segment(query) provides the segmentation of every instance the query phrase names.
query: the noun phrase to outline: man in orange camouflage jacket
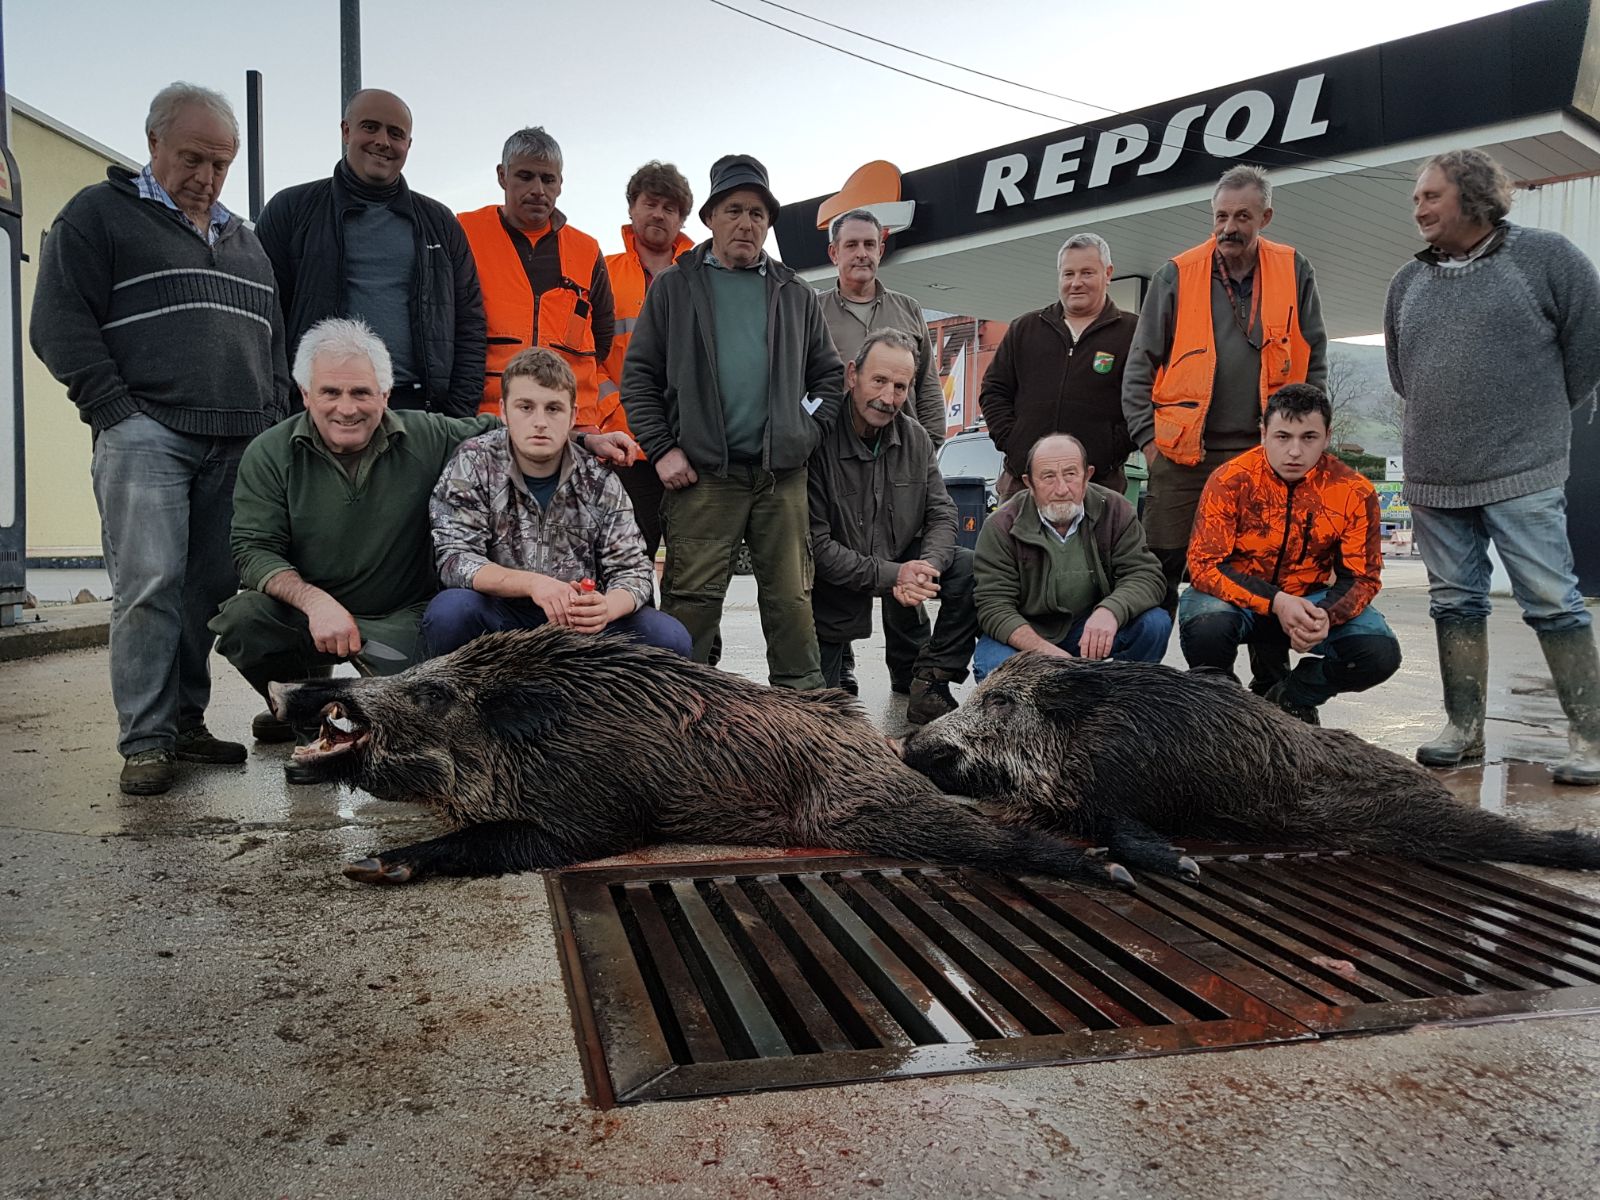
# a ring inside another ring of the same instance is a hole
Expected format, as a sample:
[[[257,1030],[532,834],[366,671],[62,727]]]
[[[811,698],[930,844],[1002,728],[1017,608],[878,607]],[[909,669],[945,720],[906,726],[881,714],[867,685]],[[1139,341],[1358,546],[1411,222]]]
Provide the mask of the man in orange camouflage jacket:
[[[1190,668],[1212,667],[1231,672],[1239,644],[1285,644],[1303,656],[1293,669],[1265,689],[1265,698],[1308,723],[1318,724],[1317,708],[1336,693],[1366,690],[1391,677],[1402,660],[1398,640],[1371,602],[1381,588],[1380,521],[1376,491],[1369,481],[1329,453],[1331,409],[1325,393],[1311,384],[1290,384],[1271,395],[1263,414],[1262,445],[1234,458],[1214,472],[1202,494],[1187,553],[1192,584],[1179,603],[1179,643]]]

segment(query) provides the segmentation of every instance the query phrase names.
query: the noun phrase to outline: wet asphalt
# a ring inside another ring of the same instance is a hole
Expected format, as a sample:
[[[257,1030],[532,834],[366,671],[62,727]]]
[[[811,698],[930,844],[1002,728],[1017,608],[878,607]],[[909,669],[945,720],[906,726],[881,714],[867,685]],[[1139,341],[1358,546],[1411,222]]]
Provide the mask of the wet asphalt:
[[[597,1111],[587,1105],[541,877],[534,875],[377,890],[346,881],[340,863],[432,830],[425,812],[332,787],[285,788],[282,747],[255,747],[243,768],[191,768],[168,795],[135,800],[116,791],[115,727],[103,648],[0,665],[0,1197],[378,1197],[891,1196],[1592,1197],[1600,1164],[1600,1016],[1579,1015],[1153,1059],[891,1082]],[[1493,619],[1489,761],[1448,777],[1460,796],[1542,826],[1600,830],[1600,789],[1554,788],[1541,764],[1560,754],[1565,729],[1532,635],[1505,599]],[[1324,718],[1405,754],[1438,725],[1436,664],[1419,566],[1395,564],[1380,602],[1407,653],[1399,675],[1375,694],[1330,703]],[[724,626],[729,666],[759,677],[763,659],[752,581],[736,579]],[[901,731],[904,700],[890,695],[879,640],[857,647],[864,703],[889,733]],[[219,659],[211,728],[241,738],[260,702]],[[1600,878],[1530,870],[1532,874],[1600,900]]]

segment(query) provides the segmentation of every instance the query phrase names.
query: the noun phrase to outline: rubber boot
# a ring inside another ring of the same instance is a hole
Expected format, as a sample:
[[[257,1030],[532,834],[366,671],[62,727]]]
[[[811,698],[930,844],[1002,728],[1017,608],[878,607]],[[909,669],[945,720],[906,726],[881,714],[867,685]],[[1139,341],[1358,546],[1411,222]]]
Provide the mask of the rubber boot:
[[[1418,748],[1416,756],[1418,762],[1430,767],[1454,767],[1467,760],[1480,759],[1484,753],[1484,728],[1488,666],[1487,621],[1482,619],[1439,619],[1435,623],[1447,724],[1434,739]]]
[[[1551,769],[1556,783],[1586,786],[1600,784],[1600,657],[1591,627],[1564,630],[1539,632],[1539,642],[1552,675],[1560,703],[1569,723],[1569,754]]]

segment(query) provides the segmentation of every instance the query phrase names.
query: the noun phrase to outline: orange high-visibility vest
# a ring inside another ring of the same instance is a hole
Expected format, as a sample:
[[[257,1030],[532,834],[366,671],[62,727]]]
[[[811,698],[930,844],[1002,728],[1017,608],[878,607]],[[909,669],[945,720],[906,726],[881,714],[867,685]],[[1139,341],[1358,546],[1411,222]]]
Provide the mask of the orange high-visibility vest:
[[[621,227],[625,250],[605,258],[612,289],[616,322],[611,350],[603,366],[599,383],[597,408],[586,423],[580,411],[578,424],[580,428],[592,427],[602,432],[620,431],[631,434],[621,402],[620,386],[627,347],[643,304],[649,281],[642,263],[637,255],[633,231],[630,223]],[[695,246],[691,239],[679,233],[671,255],[675,259]]]
[[[591,322],[592,306],[589,289],[601,251],[596,240],[564,223],[556,232],[562,284],[535,297],[517,248],[503,225],[497,204],[457,215],[471,247],[483,297],[487,329],[486,379],[480,413],[500,413],[501,373],[514,354],[533,345],[545,346],[559,353],[572,368],[577,380],[577,413],[595,408],[599,373]]]
[[[1215,335],[1212,322],[1212,269],[1217,245],[1214,238],[1173,258],[1178,268],[1176,321],[1167,363],[1156,372],[1152,393],[1155,444],[1160,452],[1174,462],[1186,465],[1200,464],[1204,454],[1203,431],[1212,396],[1216,366]],[[1260,400],[1263,411],[1270,396],[1286,384],[1306,381],[1311,350],[1300,329],[1293,247],[1259,238],[1255,286],[1258,292],[1261,329]]]

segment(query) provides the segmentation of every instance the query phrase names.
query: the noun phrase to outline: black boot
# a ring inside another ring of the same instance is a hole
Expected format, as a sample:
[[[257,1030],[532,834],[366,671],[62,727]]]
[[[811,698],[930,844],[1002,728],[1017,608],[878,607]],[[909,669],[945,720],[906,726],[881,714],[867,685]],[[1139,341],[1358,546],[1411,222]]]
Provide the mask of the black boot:
[[[1554,782],[1584,786],[1600,784],[1600,658],[1591,627],[1538,632],[1539,642],[1551,672],[1559,699],[1569,723],[1569,754],[1552,768]]]
[[[1435,623],[1447,724],[1433,740],[1419,747],[1415,754],[1418,762],[1431,767],[1454,767],[1467,760],[1481,759],[1485,751],[1484,730],[1488,665],[1487,620],[1470,619],[1438,619]]]

